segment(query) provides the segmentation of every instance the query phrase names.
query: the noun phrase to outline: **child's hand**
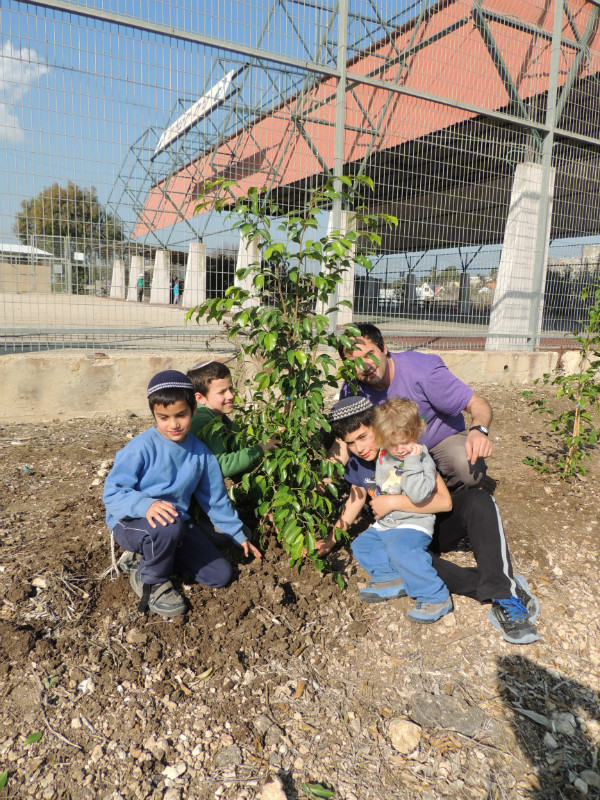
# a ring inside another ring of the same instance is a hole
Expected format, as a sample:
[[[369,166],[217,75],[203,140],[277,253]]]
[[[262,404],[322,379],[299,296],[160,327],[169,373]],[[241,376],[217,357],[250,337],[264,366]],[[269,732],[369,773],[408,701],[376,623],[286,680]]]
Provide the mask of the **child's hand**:
[[[376,519],[379,519],[394,510],[402,510],[397,507],[401,504],[403,495],[378,495],[371,498],[370,499],[371,508]]]
[[[146,513],[146,519],[150,522],[151,527],[156,528],[156,522],[160,522],[164,526],[175,521],[175,518],[179,515],[174,505],[168,501],[156,500],[150,507]]]
[[[246,557],[248,557],[251,553],[255,558],[262,559],[262,553],[248,540],[246,540],[240,545],[243,550]]]
[[[265,442],[260,445],[263,451],[266,452],[276,448],[281,445],[281,441],[278,436],[274,436]]]
[[[407,455],[421,455],[423,451],[423,446],[416,442],[414,442],[407,445]]]
[[[332,550],[336,543],[336,538],[333,532],[325,539],[317,540],[315,543],[315,551],[322,557],[328,554]]]

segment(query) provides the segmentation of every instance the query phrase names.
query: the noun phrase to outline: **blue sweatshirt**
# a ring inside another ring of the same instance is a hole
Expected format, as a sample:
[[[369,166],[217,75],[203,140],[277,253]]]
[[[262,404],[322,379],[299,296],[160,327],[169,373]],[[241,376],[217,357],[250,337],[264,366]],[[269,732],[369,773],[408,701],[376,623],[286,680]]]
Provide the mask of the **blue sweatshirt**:
[[[203,443],[189,433],[182,443],[169,441],[155,428],[151,428],[138,435],[116,454],[114,465],[106,480],[103,497],[106,508],[106,522],[111,531],[122,518],[143,518],[154,501],[159,500],[171,502],[177,510],[180,517],[185,520],[190,518],[189,510],[192,496],[215,525],[239,544],[246,540],[241,523],[228,497],[217,459]]]

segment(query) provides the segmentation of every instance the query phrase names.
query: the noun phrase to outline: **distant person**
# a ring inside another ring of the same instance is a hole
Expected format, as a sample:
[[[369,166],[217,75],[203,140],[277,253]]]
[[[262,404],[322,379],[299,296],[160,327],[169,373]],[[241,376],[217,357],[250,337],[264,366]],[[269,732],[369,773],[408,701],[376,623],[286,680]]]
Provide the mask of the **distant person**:
[[[417,600],[416,607],[408,611],[409,620],[419,623],[434,623],[453,610],[453,604],[446,586],[432,565],[432,557],[428,550],[432,540],[436,515],[425,511],[405,510],[393,510],[378,518],[376,522],[353,541],[352,550],[355,557],[371,578],[370,586],[360,594],[364,602],[376,602],[385,599],[377,590],[401,579],[404,594]],[[373,435],[380,449],[375,462],[375,495],[406,495],[415,506],[428,500],[435,491],[437,475],[435,465],[425,446],[417,442],[427,425],[419,416],[416,402],[403,398],[392,398],[375,409],[373,424]]]
[[[511,559],[498,507],[490,493],[478,488],[466,489],[451,496],[438,473],[435,492],[424,502],[416,506],[405,494],[370,496],[370,504],[376,520],[395,511],[436,513],[436,520],[431,547],[433,566],[451,593],[472,597],[483,603],[491,603],[488,615],[491,624],[500,631],[506,641],[516,644],[530,644],[539,638],[534,624],[539,612],[539,601],[529,590],[524,576],[513,574]],[[351,487],[349,496],[332,531],[326,539],[317,541],[315,549],[323,557],[335,546],[340,531],[347,531],[356,520],[369,497],[375,477],[379,449],[373,429],[375,409],[367,398],[358,395],[345,398],[334,405],[329,415],[332,433],[346,444],[350,453],[344,477]],[[401,578],[384,585],[371,583],[359,593],[364,602],[377,602],[403,597],[406,592]],[[476,565],[465,567],[439,557],[437,553],[451,551],[465,536],[471,544]]]
[[[137,280],[137,302],[142,302],[143,298],[144,282],[144,275],[140,274]]]
[[[179,303],[180,291],[180,284],[178,280],[176,280],[173,286],[173,301],[174,305]]]
[[[406,397],[415,401],[427,424],[423,441],[451,492],[482,485],[486,474],[485,458],[491,455],[494,446],[488,437],[493,411],[486,400],[453,375],[438,355],[409,351],[390,353],[379,328],[367,323],[360,323],[356,326],[361,334],[351,350],[340,348],[340,356],[353,361],[362,360],[364,365],[356,367],[356,383],[354,388],[376,406],[393,397]],[[340,392],[340,399],[353,395],[352,387],[345,381]],[[339,456],[344,463],[349,455],[341,444]],[[463,410],[471,416],[471,424],[466,431]]]
[[[107,523],[117,543],[127,551],[119,562],[124,570],[130,573],[130,585],[140,600],[139,611],[148,609],[162,616],[171,617],[183,614],[187,608],[184,599],[173,586],[170,576],[175,572],[188,573],[195,581],[214,588],[225,586],[231,578],[232,568],[190,516],[190,504],[194,499],[214,525],[241,547],[245,554],[260,558],[261,554],[246,538],[240,521],[228,498],[221,471],[214,455],[190,431],[196,404],[193,385],[183,373],[168,369],[154,376],[148,386],[147,397],[156,425],[137,436],[116,454],[114,465],[106,480],[104,491]]]

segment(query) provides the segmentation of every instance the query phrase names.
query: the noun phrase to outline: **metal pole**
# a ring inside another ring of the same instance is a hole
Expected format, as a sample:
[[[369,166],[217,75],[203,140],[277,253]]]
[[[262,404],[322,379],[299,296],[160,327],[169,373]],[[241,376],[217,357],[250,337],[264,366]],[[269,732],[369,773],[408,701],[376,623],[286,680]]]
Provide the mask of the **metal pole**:
[[[560,61],[563,12],[563,0],[555,0],[553,30],[546,116],[546,126],[547,130],[542,139],[542,173],[538,222],[537,227],[531,303],[530,308],[527,347],[532,352],[538,344],[539,338],[541,307],[544,290],[543,284],[546,271],[546,245],[550,212],[550,178],[552,167],[552,158],[556,120],[558,76]]]
[[[335,179],[343,175],[344,159],[345,113],[346,87],[346,72],[348,25],[348,0],[339,0],[338,7],[338,34],[337,65],[339,76],[336,91],[336,109],[335,118],[333,174]],[[333,200],[331,215],[332,229],[340,230],[342,220],[342,201],[340,197]],[[338,312],[333,310],[329,316],[329,330],[334,333],[337,327]],[[330,298],[330,307],[336,306],[339,293],[337,289]],[[339,192],[342,186],[340,181],[336,180],[333,187]]]

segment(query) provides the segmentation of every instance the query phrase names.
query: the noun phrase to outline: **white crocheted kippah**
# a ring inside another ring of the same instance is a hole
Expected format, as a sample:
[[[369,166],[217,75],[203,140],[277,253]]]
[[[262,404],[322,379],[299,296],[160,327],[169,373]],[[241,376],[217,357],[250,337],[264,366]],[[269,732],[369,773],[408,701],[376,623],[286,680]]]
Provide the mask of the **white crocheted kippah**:
[[[358,413],[365,411],[374,407],[371,401],[367,398],[360,395],[347,397],[337,402],[332,408],[328,416],[329,421],[335,421],[352,416]]]

